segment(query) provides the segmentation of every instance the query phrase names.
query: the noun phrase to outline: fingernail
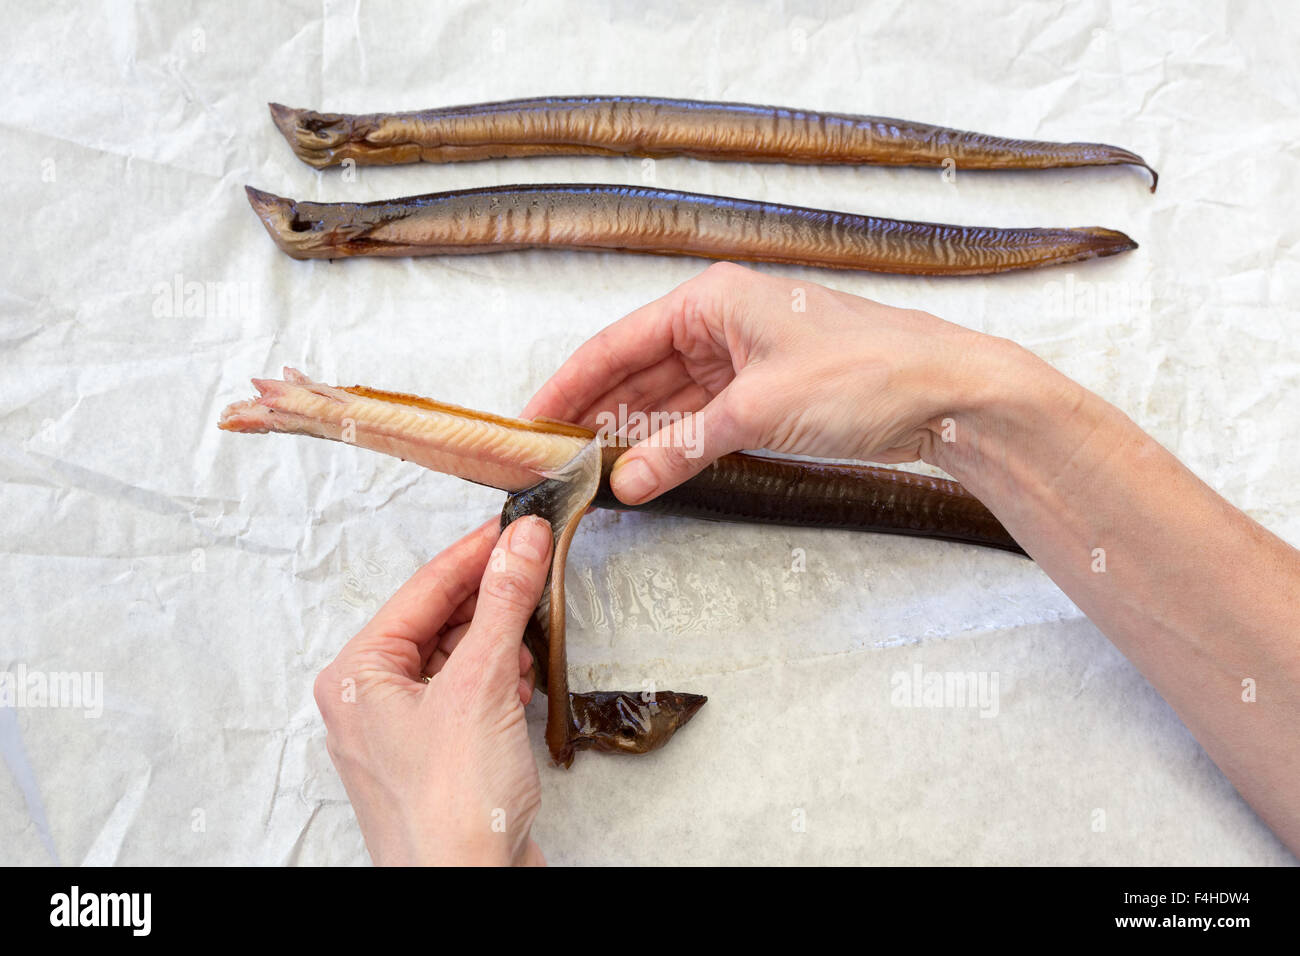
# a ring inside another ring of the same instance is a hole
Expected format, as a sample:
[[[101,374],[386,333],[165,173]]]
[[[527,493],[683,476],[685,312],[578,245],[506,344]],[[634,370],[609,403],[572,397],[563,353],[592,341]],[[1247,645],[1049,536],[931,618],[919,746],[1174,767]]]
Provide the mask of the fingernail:
[[[638,458],[625,463],[621,462],[617,463],[611,475],[611,483],[618,498],[628,504],[638,504],[650,495],[656,485],[653,474],[646,463]]]
[[[542,561],[549,547],[550,528],[542,519],[534,517],[526,517],[514,523],[511,528],[509,548],[513,554],[535,562]]]

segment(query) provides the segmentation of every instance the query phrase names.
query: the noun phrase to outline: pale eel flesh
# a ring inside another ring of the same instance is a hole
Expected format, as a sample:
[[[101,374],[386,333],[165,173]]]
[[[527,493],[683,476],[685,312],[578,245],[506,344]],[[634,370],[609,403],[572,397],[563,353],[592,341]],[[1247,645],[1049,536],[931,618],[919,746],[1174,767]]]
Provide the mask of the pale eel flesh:
[[[1134,165],[1150,172],[1154,193],[1158,175],[1140,155],[1119,147],[1092,142],[1055,142],[1008,138],[885,117],[832,113],[748,104],[630,96],[569,96],[534,98],[404,112],[359,114],[325,113],[270,104],[272,119],[300,159],[317,168],[342,164],[381,165],[555,155],[687,156],[700,159],[801,164],[953,167],[974,170],[1021,170],[1089,166]]]
[[[706,697],[670,691],[569,693],[567,677],[564,575],[567,555],[578,524],[589,506],[722,520],[861,530],[945,539],[1023,554],[1022,549],[989,511],[955,482],[887,468],[775,458],[739,453],[723,456],[696,477],[641,507],[631,508],[615,499],[609,487],[610,471],[625,448],[579,426],[551,421],[526,421],[487,414],[415,396],[360,387],[335,387],[321,384],[287,368],[283,380],[253,380],[260,397],[227,406],[220,419],[221,429],[249,433],[283,432],[333,439],[384,453],[510,493],[502,513],[502,528],[525,514],[537,514],[551,522],[555,543],[548,588],[523,637],[533,655],[538,688],[548,695],[546,742],[554,762],[567,767],[578,749],[640,754],[659,748],[699,710]]]
[[[503,186],[460,190],[365,203],[296,201],[246,186],[250,204],[275,243],[294,259],[331,259],[364,256],[391,257],[476,254],[538,248],[662,254],[931,276],[991,274],[1112,256],[1138,247],[1125,233],[1101,227],[1057,228],[994,228],[887,219],[841,212],[653,188],[594,184],[543,184]]]

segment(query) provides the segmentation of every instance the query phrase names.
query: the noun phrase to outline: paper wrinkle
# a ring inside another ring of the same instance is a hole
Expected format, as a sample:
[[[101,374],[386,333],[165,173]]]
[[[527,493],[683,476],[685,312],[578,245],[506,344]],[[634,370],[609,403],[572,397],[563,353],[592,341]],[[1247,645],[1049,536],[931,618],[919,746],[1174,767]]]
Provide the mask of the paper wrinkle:
[[[1194,12],[1152,0],[1118,9],[1033,10],[1010,2],[935,16],[919,4],[666,5],[593,17],[587,7],[397,3],[380,7],[350,2],[259,10],[256,31],[223,4],[117,6],[96,11],[23,10],[0,41],[11,250],[0,264],[0,504],[10,588],[0,622],[0,667],[103,674],[104,716],[95,720],[61,709],[0,710],[0,747],[14,785],[0,788],[0,863],[358,865],[368,859],[312,697],[313,678],[415,568],[500,509],[501,494],[334,443],[218,432],[218,411],[288,363],[324,380],[405,391],[512,415],[578,343],[705,268],[700,259],[531,251],[473,258],[295,263],[277,252],[246,205],[244,183],[300,199],[359,201],[517,181],[634,183],[931,221],[1000,225],[1112,225],[1141,245],[1124,257],[1036,273],[953,281],[763,267],[1013,338],[1121,407],[1229,499],[1291,542],[1300,541],[1300,494],[1293,477],[1300,422],[1297,189],[1300,165],[1295,19],[1215,3]],[[545,794],[535,834],[553,863],[1294,863],[1130,665],[1032,563],[970,547],[902,538],[596,513],[585,519],[570,562],[571,668],[575,688],[693,690],[711,701],[667,749],[632,760],[583,755],[567,773],[550,768],[541,738],[544,699],[527,708]],[[1107,142],[1135,149],[1162,172],[1154,197],[1141,170],[1066,170],[1027,174],[831,168],[641,159],[561,158],[316,172],[297,161],[266,115],[268,100],[329,111],[403,109],[582,92],[688,96],[884,115],[1014,136]],[[895,706],[891,680],[915,669],[1000,675],[1000,715]],[[193,314],[160,291],[178,279],[203,287]],[[1093,808],[1108,808],[1109,833],[1088,830]]]
[[[122,845],[137,816],[152,774],[151,767],[129,784],[126,792],[120,797],[96,836],[90,848],[81,862],[81,866],[111,866],[117,864]]]
[[[10,708],[0,708],[0,753],[23,797],[30,824],[37,832],[42,846],[54,864],[59,865],[60,861],[48,820],[39,785],[25,751],[22,734],[15,711]]]

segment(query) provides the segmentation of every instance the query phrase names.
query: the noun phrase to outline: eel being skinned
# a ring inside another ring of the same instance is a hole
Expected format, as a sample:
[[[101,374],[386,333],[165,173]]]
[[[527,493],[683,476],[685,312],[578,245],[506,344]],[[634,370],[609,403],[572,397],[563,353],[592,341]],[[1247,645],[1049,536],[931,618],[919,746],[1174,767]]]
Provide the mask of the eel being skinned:
[[[610,472],[626,446],[579,426],[545,420],[526,421],[487,414],[414,396],[362,387],[335,387],[321,384],[287,368],[283,380],[252,380],[260,397],[231,404],[219,419],[222,430],[250,433],[283,432],[343,441],[508,492],[501,527],[526,514],[537,514],[551,522],[555,544],[548,588],[523,637],[535,660],[537,686],[548,698],[546,741],[556,764],[569,767],[577,750],[643,754],[661,746],[699,710],[706,697],[670,691],[569,693],[567,681],[564,571],[572,536],[588,507],[646,511],[716,520],[872,531],[943,539],[1024,554],[1013,538],[981,503],[954,482],[881,467],[784,459],[739,453],[723,456],[691,480],[639,507],[618,502],[609,487]]]
[[[396,113],[347,114],[318,112],[270,103],[272,119],[299,158],[318,169],[350,160],[360,165],[390,165],[423,161],[438,163],[495,158],[561,155],[687,156],[700,159],[831,165],[942,166],[947,162],[963,170],[1021,170],[1089,166],[1132,165],[1149,171],[1155,192],[1158,174],[1140,156],[1121,147],[1089,142],[1054,142],[1007,138],[891,118],[819,112],[750,104],[626,96],[572,96],[535,98]]]
[[[501,185],[362,203],[294,201],[246,186],[249,202],[276,245],[294,259],[478,254],[540,248],[661,254],[931,276],[992,274],[1111,256],[1137,248],[1137,243],[1122,232],[1100,227],[1056,228],[995,228],[888,219],[849,213],[654,188],[596,184]]]

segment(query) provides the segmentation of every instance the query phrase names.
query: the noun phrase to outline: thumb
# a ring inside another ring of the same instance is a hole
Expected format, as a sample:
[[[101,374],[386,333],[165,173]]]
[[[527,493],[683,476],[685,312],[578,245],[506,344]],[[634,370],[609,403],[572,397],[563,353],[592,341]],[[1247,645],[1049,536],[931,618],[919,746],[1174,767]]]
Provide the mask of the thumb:
[[[611,487],[617,497],[627,505],[640,504],[688,480],[723,455],[746,447],[747,434],[730,409],[733,397],[729,389],[725,389],[700,411],[686,414],[630,448],[617,461],[610,475]]]
[[[513,691],[519,676],[519,651],[525,626],[537,606],[543,592],[550,567],[551,531],[548,521],[534,516],[526,516],[512,523],[501,535],[489,558],[480,586],[473,622],[449,660],[449,666],[460,663],[495,683],[498,677]]]

